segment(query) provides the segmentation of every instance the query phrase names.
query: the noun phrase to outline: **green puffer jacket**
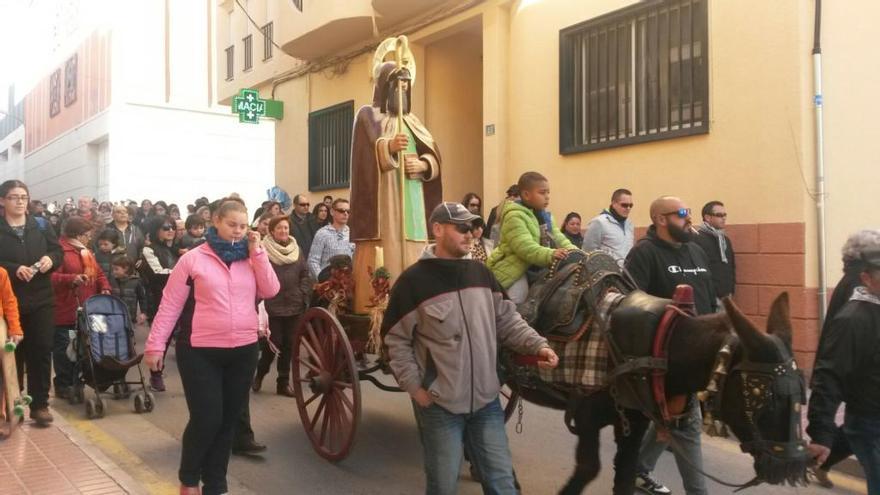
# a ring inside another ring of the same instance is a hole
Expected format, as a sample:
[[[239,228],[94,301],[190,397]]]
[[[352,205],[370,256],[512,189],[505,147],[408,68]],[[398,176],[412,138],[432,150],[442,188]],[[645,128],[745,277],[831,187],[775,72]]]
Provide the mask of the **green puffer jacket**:
[[[508,289],[525,274],[529,266],[549,267],[552,262],[554,249],[540,246],[540,228],[538,220],[533,212],[527,207],[519,203],[508,201],[503,204],[503,211],[499,214],[501,235],[499,244],[489,257],[487,265],[504,289]],[[556,245],[561,248],[572,249],[576,247],[564,236],[556,225],[551,216],[550,226],[551,234]]]

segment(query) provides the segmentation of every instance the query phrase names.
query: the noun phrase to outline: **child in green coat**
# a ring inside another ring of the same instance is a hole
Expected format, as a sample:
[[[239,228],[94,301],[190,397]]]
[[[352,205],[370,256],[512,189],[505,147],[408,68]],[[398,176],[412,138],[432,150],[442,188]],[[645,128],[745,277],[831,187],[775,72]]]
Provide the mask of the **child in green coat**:
[[[563,259],[567,251],[576,247],[559,231],[548,210],[550,189],[548,179],[538,172],[526,172],[520,178],[518,184],[521,196],[520,201],[508,201],[503,204],[499,217],[501,237],[500,242],[487,261],[488,266],[513,301],[519,305],[527,298],[529,286],[528,275],[529,270],[536,272],[551,265],[554,259]]]

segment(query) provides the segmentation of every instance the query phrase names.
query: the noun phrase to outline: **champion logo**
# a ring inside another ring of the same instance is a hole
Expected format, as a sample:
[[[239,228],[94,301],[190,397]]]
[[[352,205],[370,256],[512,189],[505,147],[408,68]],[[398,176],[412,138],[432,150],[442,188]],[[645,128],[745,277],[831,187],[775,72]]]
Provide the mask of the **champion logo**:
[[[709,271],[705,268],[700,267],[683,269],[683,268],[677,265],[669,265],[667,268],[668,271],[673,274],[683,273],[695,275],[699,273],[704,273]]]

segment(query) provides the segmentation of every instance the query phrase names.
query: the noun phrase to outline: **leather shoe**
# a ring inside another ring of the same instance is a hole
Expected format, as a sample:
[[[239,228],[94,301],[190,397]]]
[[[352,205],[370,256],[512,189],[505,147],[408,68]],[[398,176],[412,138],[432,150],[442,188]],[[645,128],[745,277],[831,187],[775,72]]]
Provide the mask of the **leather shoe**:
[[[290,397],[295,397],[294,391],[290,384],[286,383],[277,383],[276,393],[283,396]]]
[[[233,446],[232,450],[232,454],[237,455],[254,455],[263,452],[267,450],[267,446],[262,444],[257,443],[254,439],[249,439],[249,440],[235,444]]]
[[[258,372],[255,376],[253,382],[252,386],[252,390],[255,392],[259,392],[261,388],[263,379],[264,379],[265,375]]]
[[[31,419],[32,419],[40,426],[47,426],[52,423],[54,418],[49,411],[47,407],[42,407],[44,408],[33,409],[30,414]]]

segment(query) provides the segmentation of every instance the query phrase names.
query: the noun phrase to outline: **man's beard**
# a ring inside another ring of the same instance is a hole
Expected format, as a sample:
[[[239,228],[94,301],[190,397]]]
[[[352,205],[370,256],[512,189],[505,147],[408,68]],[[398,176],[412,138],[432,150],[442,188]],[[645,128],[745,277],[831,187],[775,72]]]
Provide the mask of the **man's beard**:
[[[683,243],[690,242],[692,234],[688,227],[681,227],[675,224],[669,223],[668,230],[671,237],[678,242]]]
[[[393,84],[391,90],[389,93],[387,104],[388,113],[391,114],[396,115],[400,114],[398,106],[399,102],[398,100],[399,88],[397,84]],[[408,113],[409,105],[408,99],[408,95],[405,91],[403,94],[403,103],[404,113]]]

